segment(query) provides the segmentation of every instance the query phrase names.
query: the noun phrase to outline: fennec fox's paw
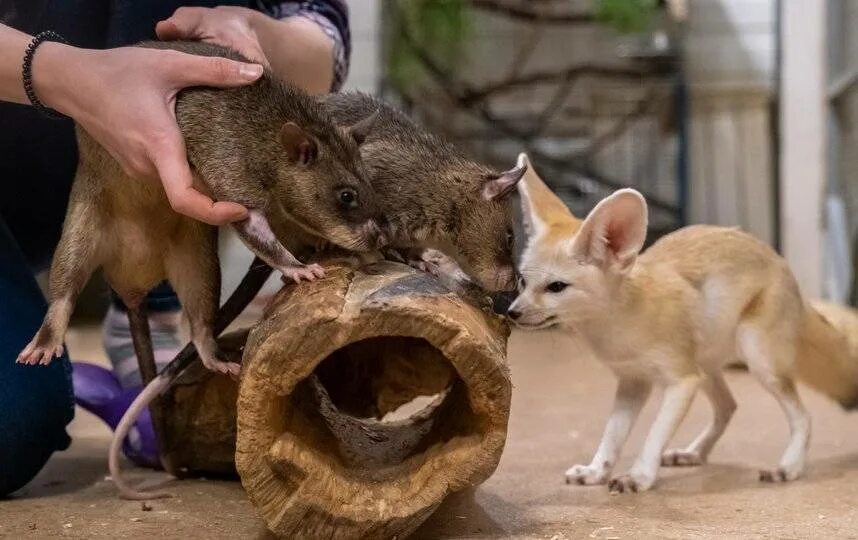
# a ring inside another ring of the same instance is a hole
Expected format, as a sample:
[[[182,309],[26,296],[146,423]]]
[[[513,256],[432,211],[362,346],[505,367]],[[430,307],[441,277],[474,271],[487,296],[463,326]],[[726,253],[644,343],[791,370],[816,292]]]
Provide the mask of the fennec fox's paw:
[[[596,485],[603,484],[607,481],[608,471],[603,467],[595,467],[591,465],[582,465],[578,464],[568,469],[565,473],[566,484],[591,485]]]
[[[644,474],[631,472],[628,474],[611,479],[608,485],[609,490],[611,494],[630,493],[635,493],[645,491],[651,488],[654,483],[655,478]]]
[[[287,278],[299,284],[302,280],[311,281],[325,276],[325,272],[323,268],[317,264],[309,264],[311,265],[284,267],[279,269],[285,278]]]
[[[39,364],[46,365],[50,364],[54,357],[58,357],[62,355],[64,350],[62,340],[62,336],[56,336],[54,332],[48,327],[43,325],[39,330],[33,339],[22,351],[17,358],[17,363],[28,365],[35,365]]]
[[[779,483],[791,481],[797,479],[800,475],[800,471],[790,471],[783,467],[779,467],[773,470],[769,469],[760,470],[759,475],[759,479],[761,482],[774,483]]]
[[[706,462],[699,452],[682,449],[673,449],[663,452],[661,460],[661,465],[667,467],[675,467],[696,466],[701,465]]]

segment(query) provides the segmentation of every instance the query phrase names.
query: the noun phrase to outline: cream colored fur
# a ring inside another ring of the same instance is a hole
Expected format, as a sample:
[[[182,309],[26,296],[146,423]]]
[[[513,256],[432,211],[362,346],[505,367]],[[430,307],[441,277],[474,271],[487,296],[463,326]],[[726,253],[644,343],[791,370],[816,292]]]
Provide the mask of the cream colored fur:
[[[665,236],[641,255],[647,227],[647,207],[644,198],[632,189],[619,190],[599,203],[583,222],[574,217],[530,167],[519,187],[528,241],[520,262],[520,294],[508,312],[519,328],[532,330],[552,328],[582,336],[619,379],[615,402],[601,442],[590,464],[572,466],[566,473],[567,482],[591,485],[606,483],[615,492],[648,490],[654,484],[659,467],[704,464],[737,406],[722,376],[722,366],[738,357],[779,402],[789,420],[790,440],[777,468],[760,472],[761,481],[791,481],[803,473],[811,422],[793,383],[797,373],[845,406],[854,406],[858,397],[858,355],[836,324],[804,303],[795,280],[783,259],[764,243],[739,230],[712,226],[690,226]],[[611,476],[624,442],[654,384],[664,388],[664,400],[637,459],[627,474]],[[699,389],[706,394],[714,411],[713,420],[687,448],[665,449]],[[840,316],[858,328],[858,317]]]

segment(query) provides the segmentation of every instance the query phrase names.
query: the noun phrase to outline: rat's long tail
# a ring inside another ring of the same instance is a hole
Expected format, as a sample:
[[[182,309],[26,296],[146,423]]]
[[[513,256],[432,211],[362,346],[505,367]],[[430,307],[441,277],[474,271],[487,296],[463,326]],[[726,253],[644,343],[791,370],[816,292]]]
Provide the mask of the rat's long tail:
[[[116,428],[109,452],[109,470],[122,498],[134,500],[143,500],[170,497],[170,494],[162,491],[144,492],[133,489],[122,480],[119,462],[122,443],[144,408],[149,406],[158,396],[169,388],[172,383],[196,358],[195,347],[190,342],[161,372],[151,380],[128,408]],[[214,335],[219,335],[246,307],[258,293],[273,271],[261,258],[255,257],[246,274],[230,297],[218,312],[214,326]],[[151,369],[154,376],[154,359],[151,353],[151,340],[148,330],[148,320],[140,310],[129,310],[129,321],[136,330],[132,332],[135,339],[135,350],[144,360],[141,364],[141,370]],[[159,437],[159,446],[163,447]]]
[[[142,492],[131,487],[122,479],[120,465],[120,455],[123,442],[131,428],[144,408],[148,407],[152,401],[169,387],[170,383],[169,379],[161,374],[153,379],[133,401],[115,429],[109,452],[109,470],[113,481],[119,490],[121,498],[132,500],[145,500],[171,497],[172,495],[163,491]]]

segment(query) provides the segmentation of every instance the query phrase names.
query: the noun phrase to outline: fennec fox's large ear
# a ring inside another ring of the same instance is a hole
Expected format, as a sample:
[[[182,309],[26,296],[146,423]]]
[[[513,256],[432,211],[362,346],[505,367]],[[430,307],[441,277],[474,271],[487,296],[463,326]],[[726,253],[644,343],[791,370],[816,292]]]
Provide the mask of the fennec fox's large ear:
[[[482,198],[488,201],[492,201],[501,199],[511,193],[528,169],[528,162],[519,158],[516,167],[502,173],[496,177],[489,178],[484,182],[482,190]]]
[[[518,183],[518,189],[521,199],[523,225],[526,236],[531,237],[540,235],[553,228],[559,234],[574,234],[580,225],[580,221],[574,217],[566,205],[550,189],[539,176],[525,153],[520,153],[518,160],[518,166],[526,168],[522,181]]]
[[[646,201],[640,193],[633,189],[621,189],[599,202],[586,218],[573,242],[573,256],[593,261],[604,267],[615,266],[624,273],[631,268],[644,244],[647,231],[648,215]]]
[[[282,127],[280,133],[280,139],[285,151],[291,160],[296,163],[302,165],[309,165],[317,158],[318,152],[318,146],[313,138],[294,122],[287,122]]]

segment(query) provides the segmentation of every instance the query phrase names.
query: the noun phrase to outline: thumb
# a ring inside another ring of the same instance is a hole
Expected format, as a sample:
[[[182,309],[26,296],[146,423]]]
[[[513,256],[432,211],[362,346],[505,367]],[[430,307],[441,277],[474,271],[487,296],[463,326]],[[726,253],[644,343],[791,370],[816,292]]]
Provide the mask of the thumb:
[[[176,79],[183,86],[202,86],[229,87],[246,85],[255,81],[264,73],[261,65],[242,62],[220,57],[199,56],[181,52],[173,66]]]
[[[155,31],[158,38],[163,41],[169,41],[183,39],[193,39],[195,36],[185,28],[180,27],[178,22],[172,17],[168,19],[160,21],[156,24]]]
[[[183,142],[180,137],[171,143],[160,148],[151,156],[159,175],[171,207],[177,212],[212,225],[223,225],[245,219],[247,215],[247,209],[241,205],[234,203],[220,201],[216,202],[193,187],[193,177],[187,161]]]
[[[204,10],[203,8],[192,8],[184,7],[178,9],[168,18],[157,23],[155,29],[157,37],[162,40],[177,40],[181,39],[190,40],[198,39],[203,37],[201,28]]]

